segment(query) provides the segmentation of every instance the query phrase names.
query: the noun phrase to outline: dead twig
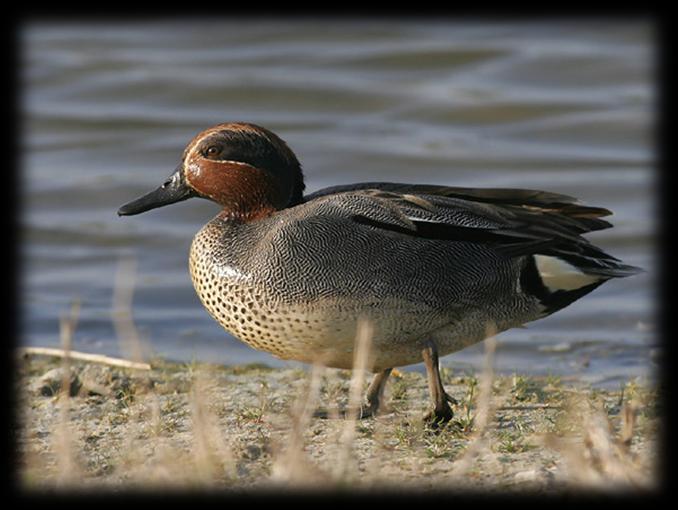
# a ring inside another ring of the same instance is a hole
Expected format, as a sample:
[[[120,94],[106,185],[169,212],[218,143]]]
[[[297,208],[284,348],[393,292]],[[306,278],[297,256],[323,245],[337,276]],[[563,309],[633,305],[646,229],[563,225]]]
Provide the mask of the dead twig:
[[[17,349],[18,355],[22,357],[32,355],[49,356],[63,358],[67,357],[74,360],[78,360],[126,368],[145,370],[150,370],[151,366],[147,363],[141,363],[113,357],[97,354],[87,353],[76,351],[66,351],[65,349],[41,347],[23,347]]]

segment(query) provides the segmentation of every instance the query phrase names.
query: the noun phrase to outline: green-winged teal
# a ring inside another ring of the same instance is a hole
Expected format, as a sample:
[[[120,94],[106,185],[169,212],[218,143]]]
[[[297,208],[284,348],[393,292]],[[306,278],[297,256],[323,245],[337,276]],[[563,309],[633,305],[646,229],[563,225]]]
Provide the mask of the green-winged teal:
[[[368,391],[365,415],[376,411],[391,368],[425,361],[434,408],[431,417],[436,420],[450,420],[452,412],[438,372],[438,355],[447,355],[486,338],[488,331],[502,331],[549,315],[595,289],[609,278],[633,275],[640,269],[625,264],[584,239],[580,234],[612,226],[600,217],[612,214],[607,209],[583,205],[570,196],[542,191],[518,189],[483,189],[374,182],[331,187],[306,195],[300,163],[284,141],[267,129],[248,123],[225,123],[201,132],[187,145],[180,165],[161,187],[119,208],[118,215],[132,215],[193,197],[208,198],[224,208],[196,234],[190,252],[190,271],[195,289],[206,309],[226,330],[253,347],[283,358],[351,369],[357,324],[361,318],[370,321],[373,328],[371,370],[377,373]]]

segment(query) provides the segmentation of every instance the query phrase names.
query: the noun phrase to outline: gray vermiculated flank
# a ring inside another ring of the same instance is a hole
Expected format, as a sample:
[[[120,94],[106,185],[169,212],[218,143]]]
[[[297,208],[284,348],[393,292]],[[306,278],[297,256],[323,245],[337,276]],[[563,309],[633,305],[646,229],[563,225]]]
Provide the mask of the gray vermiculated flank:
[[[192,245],[190,265],[195,288],[207,309],[224,328],[251,346],[279,356],[304,361],[320,361],[330,366],[350,368],[358,318],[370,319],[374,327],[374,370],[420,362],[423,341],[434,339],[442,356],[485,338],[490,322],[497,332],[542,317],[543,308],[535,296],[520,289],[520,274],[526,263],[525,256],[507,257],[490,245],[465,241],[424,239],[355,222],[356,215],[403,229],[413,229],[412,219],[486,229],[502,227],[507,223],[490,206],[458,202],[446,197],[448,208],[434,207],[438,197],[422,196],[424,202],[389,200],[364,191],[323,196],[255,222],[241,223],[217,216],[198,233]]]

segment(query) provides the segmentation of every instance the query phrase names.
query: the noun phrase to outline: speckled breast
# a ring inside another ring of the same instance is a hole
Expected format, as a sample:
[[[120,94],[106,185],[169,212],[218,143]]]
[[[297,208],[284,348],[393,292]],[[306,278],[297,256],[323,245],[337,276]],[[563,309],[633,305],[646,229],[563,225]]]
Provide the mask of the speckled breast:
[[[402,327],[413,329],[428,328],[429,319],[418,306],[414,311],[411,305],[396,298],[360,296],[359,290],[342,288],[316,272],[323,265],[307,260],[308,267],[288,259],[296,252],[287,242],[294,242],[289,235],[289,225],[279,224],[274,228],[254,228],[249,225],[223,221],[217,218],[205,226],[195,237],[190,251],[190,272],[196,292],[211,315],[224,329],[251,347],[268,352],[280,358],[309,362],[319,362],[332,367],[351,368],[358,320],[364,318],[378,325],[372,339],[375,355],[373,369],[419,362],[419,348],[409,341],[411,336]],[[307,258],[303,253],[296,253],[297,258]],[[280,244],[284,236],[285,246]]]
[[[355,317],[350,313],[339,313],[335,307],[308,302],[300,297],[295,301],[283,293],[276,292],[274,283],[277,278],[284,278],[284,267],[275,268],[276,263],[262,252],[272,247],[262,238],[245,225],[215,219],[199,232],[192,243],[190,255],[190,271],[195,289],[203,304],[213,318],[226,330],[240,340],[254,348],[268,352],[280,358],[311,362],[319,361],[331,365],[351,366],[353,341],[355,333]]]
[[[526,303],[513,303],[510,308],[502,297],[516,286],[512,266],[499,267],[494,274],[481,268],[485,264],[496,263],[491,252],[474,252],[473,257],[466,257],[458,251],[467,248],[428,241],[393,238],[341,219],[341,209],[325,209],[309,204],[252,223],[241,223],[217,216],[196,235],[191,248],[190,271],[197,294],[208,311],[226,330],[245,343],[283,358],[349,369],[352,365],[358,321],[366,318],[372,325],[373,370],[421,362],[421,347],[427,338],[436,338],[441,355],[458,350],[484,337],[488,320],[495,322],[500,330],[525,321],[526,315],[515,308]]]
[[[194,243],[190,259],[190,269],[195,289],[205,307],[213,318],[226,330],[240,340],[254,348],[268,352],[280,358],[312,363],[318,362],[327,366],[342,368],[351,368],[353,363],[353,352],[359,318],[363,317],[379,324],[379,330],[371,341],[380,354],[374,361],[375,368],[406,364],[418,361],[418,350],[409,344],[393,342],[385,348],[379,346],[395,336],[402,340],[396,318],[398,314],[384,313],[385,308],[391,313],[394,308],[385,303],[374,303],[368,313],[357,303],[349,303],[339,298],[321,298],[314,302],[302,301],[291,303],[281,297],[255,276],[243,272],[236,267],[211,262],[208,255]]]

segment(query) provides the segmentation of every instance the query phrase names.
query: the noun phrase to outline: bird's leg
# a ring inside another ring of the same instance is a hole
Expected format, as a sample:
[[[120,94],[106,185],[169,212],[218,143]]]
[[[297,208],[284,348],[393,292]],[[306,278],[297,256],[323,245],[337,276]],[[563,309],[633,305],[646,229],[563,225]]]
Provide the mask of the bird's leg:
[[[455,402],[445,391],[441,379],[439,371],[439,359],[436,345],[429,340],[422,351],[422,356],[426,367],[427,373],[429,390],[434,407],[433,410],[426,414],[424,418],[426,421],[430,421],[432,426],[436,427],[451,420],[454,414],[448,402]]]
[[[393,368],[388,368],[376,374],[373,379],[368,388],[366,396],[366,402],[360,405],[358,418],[361,419],[371,417],[376,415],[381,406],[386,383]],[[315,411],[313,416],[317,418],[329,418],[333,413],[326,409],[319,409]],[[335,415],[346,416],[346,410],[338,410],[334,410]]]
[[[364,418],[376,415],[381,405],[386,384],[392,370],[392,368],[388,368],[375,375],[367,390],[366,399],[366,403],[360,406],[360,418]]]

